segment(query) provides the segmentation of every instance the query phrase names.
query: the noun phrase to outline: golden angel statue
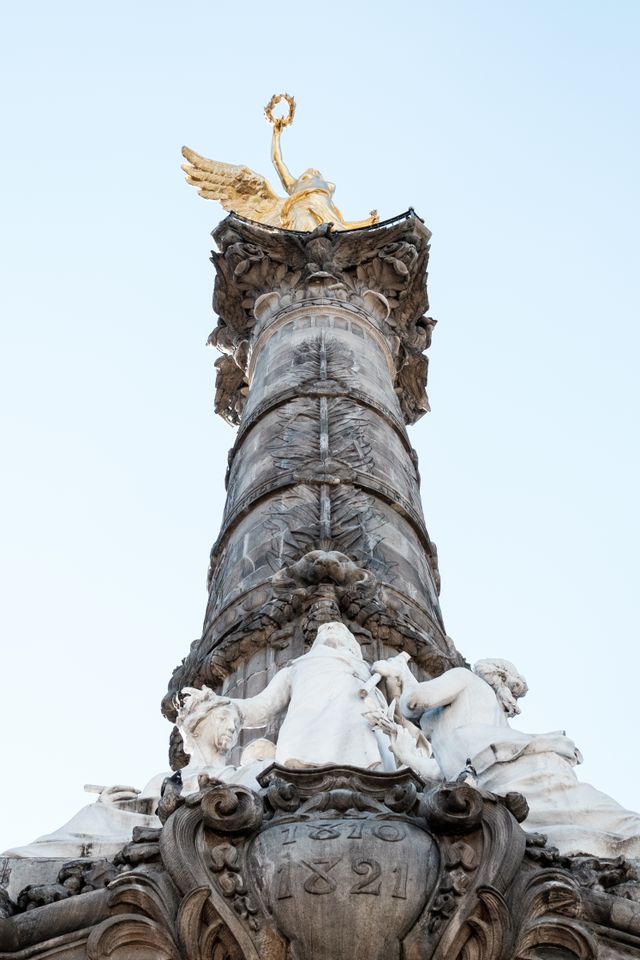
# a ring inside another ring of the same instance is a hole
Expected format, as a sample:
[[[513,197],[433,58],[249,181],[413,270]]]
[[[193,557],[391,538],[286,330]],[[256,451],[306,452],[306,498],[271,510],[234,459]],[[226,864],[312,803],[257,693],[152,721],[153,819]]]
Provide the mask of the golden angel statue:
[[[292,122],[295,111],[295,101],[287,94],[274,95],[265,109],[265,116],[273,127],[271,158],[282,184],[288,195],[286,199],[278,196],[265,178],[246,167],[209,160],[186,147],[182,147],[182,154],[187,161],[182,168],[187,174],[187,182],[197,187],[200,195],[206,199],[218,200],[224,208],[252,220],[290,230],[311,231],[321,224],[331,222],[336,230],[354,229],[375,224],[379,219],[375,209],[365,221],[347,222],[332,201],[336,185],[325,180],[317,169],[306,169],[298,178],[293,177],[282,159],[280,140],[282,130]],[[274,117],[273,108],[284,99],[288,105],[288,113],[282,117]]]

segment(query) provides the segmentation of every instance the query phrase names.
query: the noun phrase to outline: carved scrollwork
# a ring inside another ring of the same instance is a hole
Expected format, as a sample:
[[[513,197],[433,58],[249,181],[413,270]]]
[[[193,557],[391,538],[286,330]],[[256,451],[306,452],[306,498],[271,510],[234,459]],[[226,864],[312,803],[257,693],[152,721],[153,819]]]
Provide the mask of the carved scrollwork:
[[[244,954],[209,900],[210,890],[206,886],[195,888],[181,901],[177,910],[168,910],[167,890],[149,883],[145,890],[145,876],[135,874],[128,877],[114,897],[113,908],[118,911],[128,907],[131,912],[118,912],[93,929],[87,944],[87,957],[91,960],[130,960],[134,956],[140,960],[244,960]]]
[[[336,767],[323,767],[295,770],[274,765],[258,778],[264,789],[264,797],[272,815],[277,817],[295,812],[305,816],[321,812],[334,811],[340,815],[349,812],[372,813],[387,817],[390,811],[395,814],[411,814],[418,822],[418,791],[422,784],[408,769],[392,774]]]
[[[263,807],[262,800],[251,790],[243,786],[222,784],[205,790],[201,799],[201,807],[204,824],[210,829],[225,834],[253,831],[259,827],[263,817]]]
[[[596,948],[593,936],[581,919],[580,895],[574,880],[564,871],[545,870],[522,876],[506,893],[493,886],[474,885],[473,875],[480,865],[471,852],[467,857],[463,840],[457,844],[462,855],[457,865],[454,858],[447,861],[445,873],[431,908],[430,933],[443,932],[432,960],[502,960],[506,957],[516,960],[544,960],[549,956],[573,957],[577,960],[595,960]]]
[[[105,921],[92,932],[87,943],[87,957],[91,960],[130,960],[133,951],[142,960],[183,960],[178,946],[169,932],[148,917],[124,914],[112,917]]]
[[[398,813],[406,813],[410,812],[415,808],[418,794],[417,786],[412,782],[408,782],[403,784],[396,784],[385,794],[384,803],[391,811]]]
[[[211,867],[215,875],[216,883],[223,896],[231,901],[234,910],[240,918],[245,920],[251,929],[255,931],[259,929],[261,922],[258,908],[248,891],[246,881],[243,875],[243,867],[241,858],[237,847],[228,842],[223,842],[212,848],[210,857]]]
[[[460,832],[467,832],[476,828],[482,816],[483,802],[482,797],[478,791],[464,783],[450,783],[434,789],[425,794],[422,800],[422,811],[431,829],[437,832],[449,832],[453,830]]]
[[[265,799],[274,811],[294,812],[299,807],[302,801],[299,792],[294,784],[285,781],[277,777],[268,784],[265,794]]]
[[[460,897],[467,892],[471,884],[473,875],[479,864],[478,851],[468,843],[462,840],[457,840],[442,847],[444,864],[444,869],[430,913],[429,922],[429,932],[436,935],[444,923],[449,920],[457,908]]]
[[[182,960],[173,922],[178,906],[178,896],[168,877],[162,874],[153,876],[133,873],[122,876],[111,885],[110,908],[114,915],[100,924],[92,931],[87,944],[87,953],[89,960],[104,960],[109,957],[115,960],[127,960],[135,949],[144,960],[155,958],[162,960]]]
[[[109,888],[111,916],[96,927],[88,940],[88,960],[217,960],[311,960],[320,955],[327,960],[353,960],[353,956],[382,960],[390,955],[429,960],[596,960],[596,946],[586,918],[579,880],[566,869],[537,866],[525,857],[525,835],[503,803],[460,782],[421,795],[419,781],[406,770],[393,775],[344,767],[293,769],[274,766],[261,775],[261,795],[234,786],[230,795],[222,785],[207,786],[172,814],[161,833],[162,865],[145,866],[119,875]],[[602,898],[630,905],[588,888],[595,917]],[[619,879],[623,865],[614,862],[609,880]],[[265,808],[265,818],[258,817],[253,799]]]
[[[496,889],[489,887],[482,887],[477,890],[477,900],[475,909],[467,921],[466,929],[462,933],[464,940],[458,952],[454,946],[451,956],[458,957],[462,960],[501,960],[505,955],[509,945],[511,932],[511,919],[504,898]]]

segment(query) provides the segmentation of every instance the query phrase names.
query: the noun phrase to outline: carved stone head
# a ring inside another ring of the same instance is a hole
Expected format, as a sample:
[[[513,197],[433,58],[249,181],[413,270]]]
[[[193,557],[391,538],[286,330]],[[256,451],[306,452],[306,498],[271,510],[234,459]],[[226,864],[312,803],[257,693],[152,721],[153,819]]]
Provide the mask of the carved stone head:
[[[176,722],[184,743],[186,752],[211,762],[218,757],[223,757],[231,750],[237,741],[241,727],[241,718],[237,707],[226,698],[222,698],[209,688],[204,686],[200,689],[186,687],[181,692],[181,703]]]
[[[362,659],[362,652],[359,644],[355,637],[343,623],[338,621],[330,621],[319,626],[313,646],[325,645],[337,649],[344,649],[357,658]]]
[[[494,689],[496,696],[508,717],[512,717],[521,712],[516,701],[528,693],[528,688],[525,678],[518,671],[514,664],[507,660],[496,658],[489,658],[480,660],[474,664],[473,669],[474,673],[486,682]]]
[[[242,766],[265,760],[274,760],[276,752],[276,744],[269,740],[264,738],[257,738],[246,745],[241,755],[240,764]]]

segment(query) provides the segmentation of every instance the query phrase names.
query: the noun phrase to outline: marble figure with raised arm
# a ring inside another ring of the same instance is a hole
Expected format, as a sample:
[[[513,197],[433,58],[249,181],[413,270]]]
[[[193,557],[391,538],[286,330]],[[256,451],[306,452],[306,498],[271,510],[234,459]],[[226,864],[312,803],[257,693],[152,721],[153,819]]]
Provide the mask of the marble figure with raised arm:
[[[574,768],[583,758],[574,743],[561,730],[545,734],[530,734],[512,728],[508,720],[521,712],[516,701],[527,693],[526,681],[509,660],[485,659],[477,662],[472,669],[454,668],[429,681],[418,683],[405,665],[395,658],[375,663],[372,668],[401,689],[400,708],[405,717],[419,720],[422,731],[431,743],[434,755],[445,779],[455,780],[470,762],[476,772],[479,788],[501,795],[514,791],[522,794],[528,802],[529,814],[523,825],[527,831],[546,833],[549,840],[562,854],[582,853],[603,857],[640,857],[640,816],[623,808],[611,798],[590,785],[578,781]],[[419,767],[411,763],[411,754],[407,752],[405,761],[420,773]]]
[[[366,710],[388,706],[382,695],[375,687],[364,701],[359,692],[371,676],[371,670],[363,659],[359,642],[342,622],[332,621],[321,625],[310,650],[281,669],[264,689],[254,697],[227,701],[240,714],[242,728],[262,728],[285,713],[278,737],[275,760],[285,767],[310,767],[331,764],[348,765],[370,769],[394,770],[396,766],[388,747],[388,738],[379,730],[373,729],[365,714]]]

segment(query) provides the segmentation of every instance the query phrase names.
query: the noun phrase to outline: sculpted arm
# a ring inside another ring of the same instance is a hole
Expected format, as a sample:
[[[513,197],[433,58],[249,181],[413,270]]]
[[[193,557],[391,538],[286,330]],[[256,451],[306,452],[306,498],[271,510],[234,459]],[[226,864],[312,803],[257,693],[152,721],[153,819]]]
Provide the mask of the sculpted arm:
[[[403,653],[388,659],[375,662],[372,667],[372,673],[378,674],[386,680],[388,698],[398,699],[404,693],[416,686],[418,682],[411,672],[408,666],[408,656]]]
[[[442,778],[441,770],[436,760],[428,755],[427,751],[416,744],[415,738],[408,729],[396,724],[396,731],[390,735],[390,749],[400,766],[404,765],[410,768],[425,780],[433,779],[438,780]]]
[[[294,178],[283,161],[280,144],[280,139],[282,128],[276,121],[273,128],[271,156],[274,166],[287,193],[291,193],[291,188],[295,182]]]
[[[369,217],[360,221],[342,221],[345,229],[357,229],[374,225],[379,222],[379,218],[377,210],[372,210]]]
[[[435,679],[419,683],[405,690],[400,701],[400,709],[405,717],[416,717],[429,710],[449,704],[465,689],[473,675],[470,671],[464,668],[452,668]]]
[[[241,715],[243,728],[256,728],[265,726],[277,717],[287,706],[291,697],[290,680],[290,671],[289,667],[284,667],[273,678],[263,691],[253,697],[245,699],[231,699],[232,703],[236,705]]]

